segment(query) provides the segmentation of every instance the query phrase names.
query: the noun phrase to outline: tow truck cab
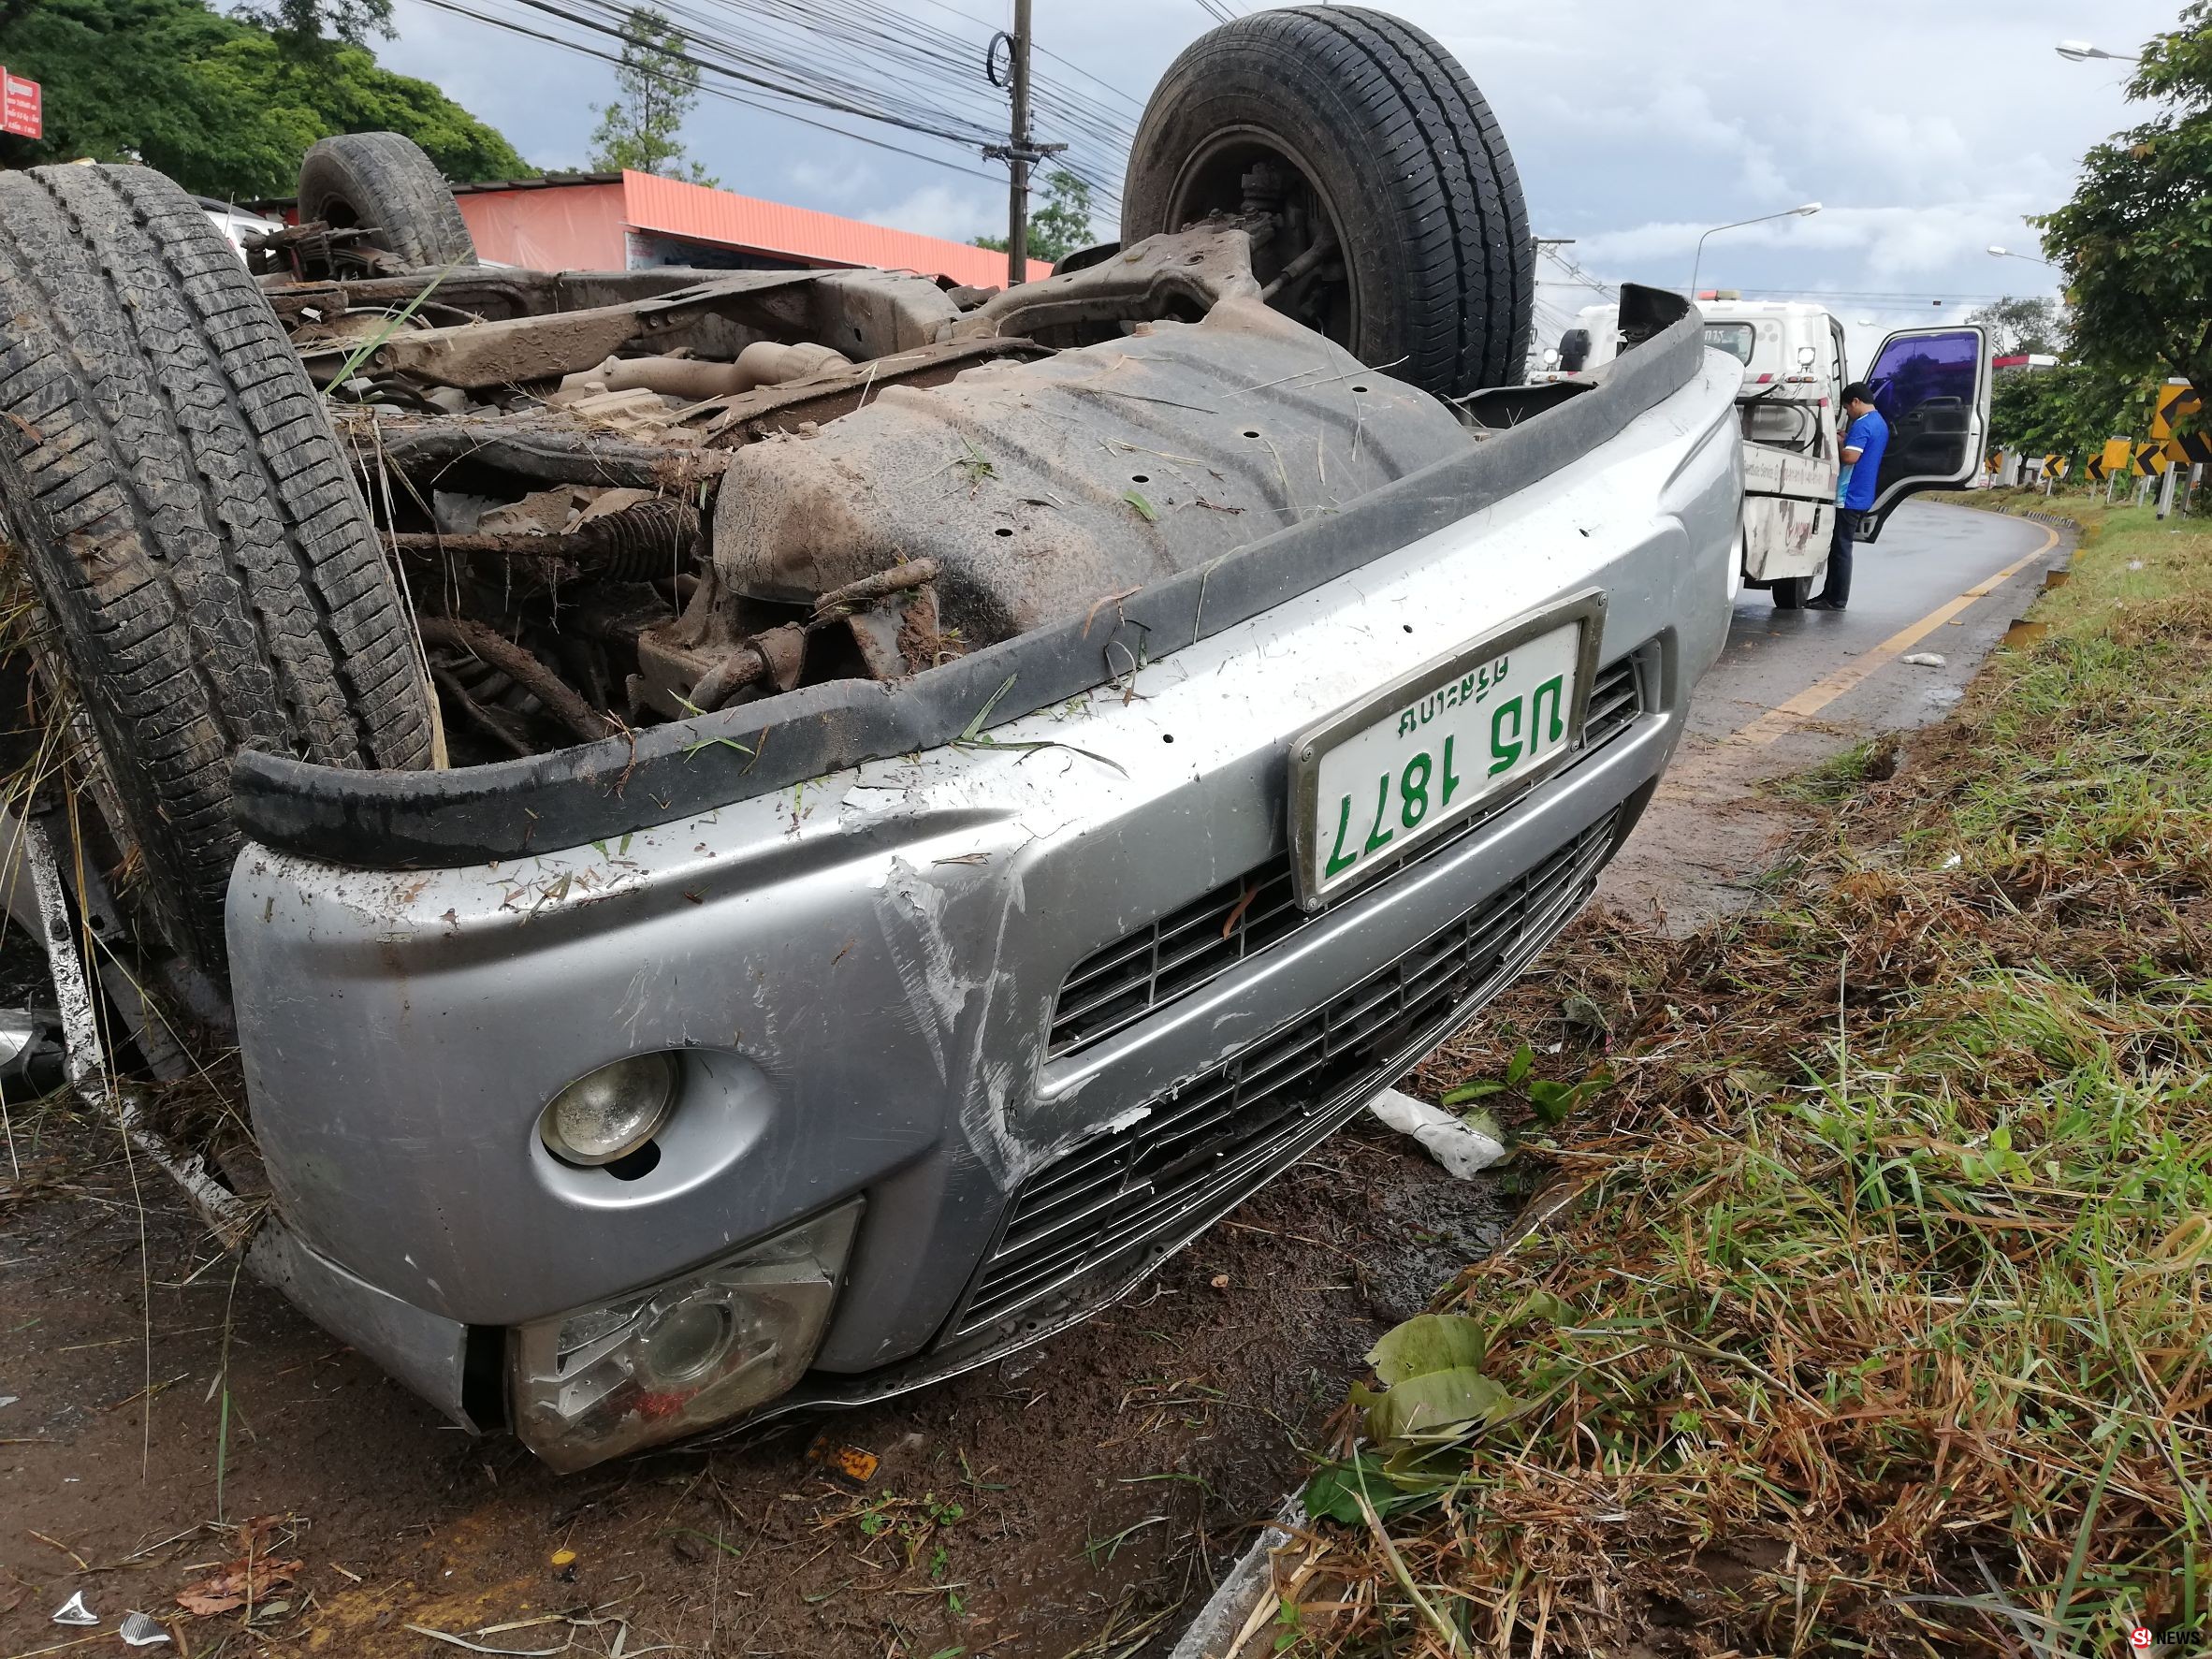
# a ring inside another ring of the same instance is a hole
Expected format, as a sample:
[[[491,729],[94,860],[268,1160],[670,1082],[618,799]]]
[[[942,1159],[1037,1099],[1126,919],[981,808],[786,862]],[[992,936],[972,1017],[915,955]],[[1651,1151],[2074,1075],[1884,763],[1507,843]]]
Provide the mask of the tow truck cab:
[[[1823,576],[1833,534],[1843,387],[1854,380],[1842,322],[1822,306],[1801,301],[1746,301],[1724,290],[1698,296],[1706,345],[1741,364],[1738,408],[1743,441],[1745,485],[1739,575],[1743,586],[1769,590],[1778,608],[1799,608]],[[1893,434],[1880,469],[1874,503],[1861,520],[1858,540],[1873,542],[1897,503],[1919,490],[1963,487],[1977,472],[1987,430],[1990,378],[1988,344],[1980,327],[1957,324],[1899,330],[1885,337],[1864,375]],[[1610,360],[1619,347],[1616,306],[1584,308],[1562,338],[1544,379],[1575,378]]]

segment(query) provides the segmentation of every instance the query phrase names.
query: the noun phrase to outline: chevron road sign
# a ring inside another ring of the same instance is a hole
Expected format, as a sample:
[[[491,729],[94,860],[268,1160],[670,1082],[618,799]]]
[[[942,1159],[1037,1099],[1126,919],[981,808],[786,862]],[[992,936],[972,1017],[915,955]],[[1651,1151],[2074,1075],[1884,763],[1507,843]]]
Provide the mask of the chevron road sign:
[[[2169,384],[2160,387],[2158,407],[2151,425],[2151,438],[2163,442],[2174,459],[2180,462],[2212,462],[2212,431],[2205,430],[2202,404],[2195,390],[2187,384]],[[2178,437],[2173,429],[2176,423],[2189,424],[2193,429]]]

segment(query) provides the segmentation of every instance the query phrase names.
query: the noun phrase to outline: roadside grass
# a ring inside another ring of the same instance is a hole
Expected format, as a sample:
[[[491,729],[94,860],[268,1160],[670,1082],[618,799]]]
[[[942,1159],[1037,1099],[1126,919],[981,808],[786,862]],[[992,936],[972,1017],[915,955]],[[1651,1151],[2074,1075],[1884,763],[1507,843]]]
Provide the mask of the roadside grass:
[[[1315,1477],[1306,1573],[1259,1645],[1315,1653],[2066,1653],[2126,1650],[2131,1627],[2212,1629],[2212,529],[2066,503],[2103,531],[2035,612],[2049,633],[1990,662],[1951,720],[1909,742],[1885,781],[1847,762],[1807,795],[1830,801],[1768,910],[1671,941],[1617,917],[1589,919],[1490,1020],[1432,1063],[1424,1081],[1443,1087],[1503,1074],[1521,1041],[1562,1045],[1549,1074],[1609,1079],[1594,1104],[1554,1130],[1530,1120],[1523,1156],[1550,1171],[1549,1222],[1465,1271],[1432,1304],[1444,1321],[1401,1332],[1339,1419],[1338,1459]],[[1603,1023],[1560,1011],[1594,1002]]]
[[[1869,782],[1883,781],[1895,775],[1902,740],[1896,734],[1885,734],[1862,740],[1803,771],[1765,783],[1763,792],[1781,799],[1796,801],[1834,801]]]

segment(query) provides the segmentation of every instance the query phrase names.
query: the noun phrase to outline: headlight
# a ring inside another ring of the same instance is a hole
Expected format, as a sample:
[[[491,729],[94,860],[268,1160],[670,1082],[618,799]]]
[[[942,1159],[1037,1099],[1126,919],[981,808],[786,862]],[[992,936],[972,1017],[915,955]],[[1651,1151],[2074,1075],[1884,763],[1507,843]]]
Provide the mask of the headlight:
[[[613,1163],[644,1146],[662,1128],[676,1101],[678,1075],[677,1057],[665,1052],[630,1056],[599,1069],[565,1087],[544,1108],[538,1128],[547,1150],[565,1163],[589,1168]]]
[[[511,1346],[511,1390],[517,1434],[545,1462],[565,1473],[720,1422],[787,1391],[805,1372],[823,1334],[863,1203],[858,1199],[702,1270],[607,1303],[517,1328]]]

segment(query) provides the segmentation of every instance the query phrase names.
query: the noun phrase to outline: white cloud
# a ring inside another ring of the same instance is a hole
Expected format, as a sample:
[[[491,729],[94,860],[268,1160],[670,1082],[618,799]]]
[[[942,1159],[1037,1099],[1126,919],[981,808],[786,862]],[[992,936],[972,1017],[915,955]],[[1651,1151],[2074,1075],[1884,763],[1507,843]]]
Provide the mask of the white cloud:
[[[2064,63],[2050,44],[2087,32],[2117,51],[2173,23],[2173,0],[1968,0],[1942,8],[1919,0],[1859,0],[1851,9],[1697,0],[1659,7],[1623,0],[1553,0],[1542,7],[1471,6],[1464,0],[1379,0],[1437,36],[1491,100],[1514,151],[1538,234],[1580,238],[1573,255],[1606,278],[1682,283],[1700,230],[1811,197],[1827,204],[1819,218],[1716,236],[1708,245],[1704,279],[1749,289],[1914,288],[1942,297],[2048,290],[2047,274],[1980,252],[1991,240],[2031,251],[2021,217],[2063,200],[2084,147],[2135,118],[2119,94],[2125,67]],[[685,128],[691,152],[736,190],[957,237],[996,229],[1004,212],[982,159],[917,142],[914,154],[895,154],[707,96]],[[580,160],[610,66],[487,29],[414,0],[400,0],[400,40],[380,53],[397,68],[437,80],[541,164]],[[1041,72],[1130,124],[1162,69],[1208,22],[1191,0],[1122,0],[1112,7],[1046,0],[1037,9]],[[883,0],[892,12],[939,26],[988,36],[987,7],[931,0]],[[952,73],[917,61],[911,91],[926,98],[953,97]],[[1093,151],[1099,170],[1118,172],[1121,157]],[[903,149],[907,135],[857,127]]]
[[[860,211],[857,216],[867,222],[893,228],[966,241],[979,235],[1003,230],[1005,208],[1003,196],[996,202],[980,192],[930,183],[886,207]]]
[[[879,167],[866,164],[851,165],[802,159],[793,162],[786,169],[786,176],[793,190],[810,204],[824,207],[862,199],[880,192],[883,182]]]

